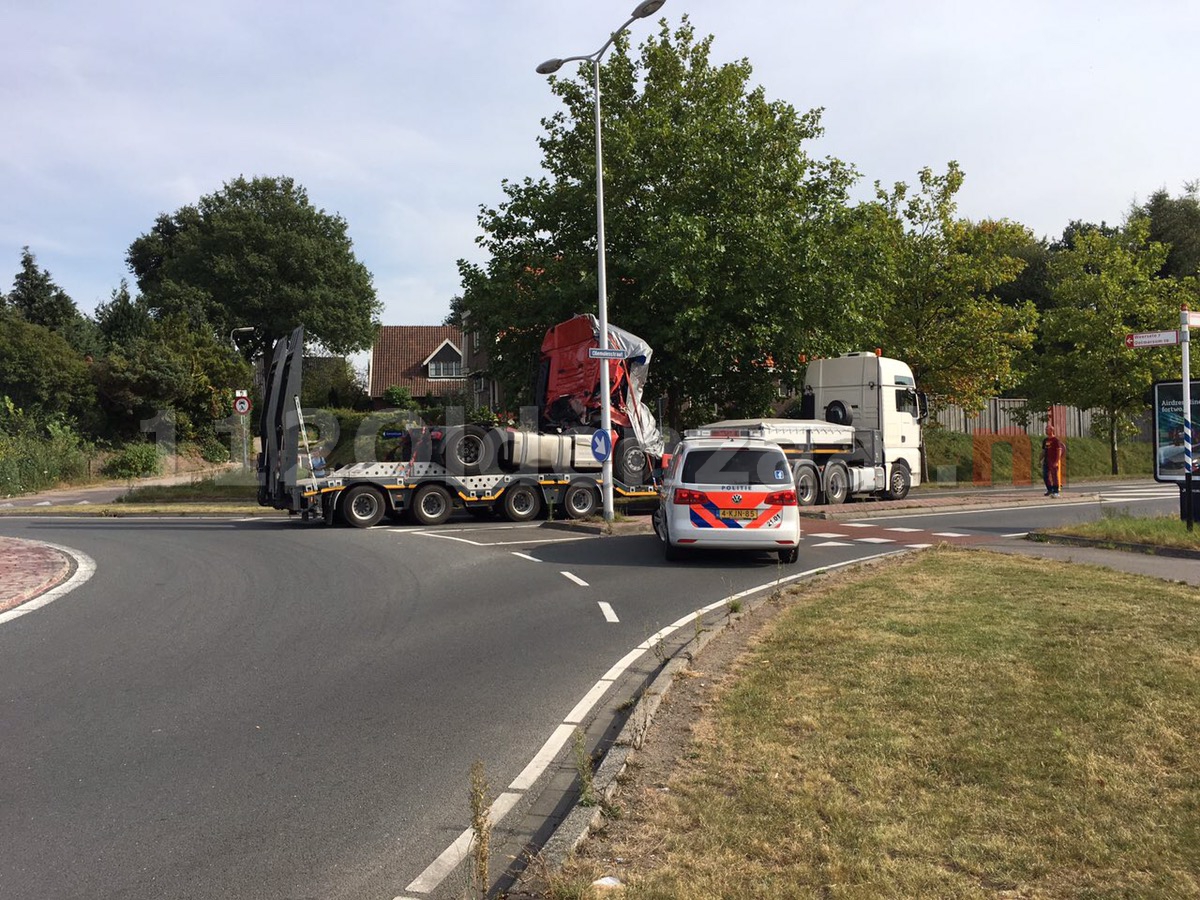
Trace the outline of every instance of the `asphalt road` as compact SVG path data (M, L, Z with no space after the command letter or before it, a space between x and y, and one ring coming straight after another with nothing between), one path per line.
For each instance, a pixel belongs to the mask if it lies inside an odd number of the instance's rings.
M593 685L636 646L695 609L796 573L923 543L992 540L1123 504L1140 512L1178 509L1172 489L1107 486L1105 504L1040 503L1015 509L808 524L800 564L782 570L768 556L710 555L668 566L653 536L583 537L549 529L470 522L429 529L337 529L291 521L0 518L0 534L50 541L79 549L97 561L97 572L86 584L44 608L0 626L0 836L0 896L12 900L55 898L256 898L392 898L461 895L461 875L452 875L435 888L421 877L468 826L468 771L481 759L496 792L513 784Z

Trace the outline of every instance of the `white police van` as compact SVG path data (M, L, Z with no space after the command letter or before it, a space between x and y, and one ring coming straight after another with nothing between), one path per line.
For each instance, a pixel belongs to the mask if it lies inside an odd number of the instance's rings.
M707 430L686 433L672 455L664 473L659 506L653 517L655 531L664 544L666 560L681 560L689 549L703 548L765 551L777 554L783 563L795 563L799 554L800 519L791 466L779 445L732 430L725 434Z

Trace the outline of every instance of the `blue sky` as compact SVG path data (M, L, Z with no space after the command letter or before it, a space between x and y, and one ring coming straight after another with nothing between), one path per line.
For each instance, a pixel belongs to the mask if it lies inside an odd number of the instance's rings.
M636 0L463 0L330 3L214 0L180 3L0 0L0 122L0 289L8 290L24 244L88 313L125 278L124 252L155 221L239 175L290 175L307 188L314 205L346 217L357 255L373 273L386 324L437 324L459 289L456 259L478 259L476 211L501 199L500 181L538 175L540 119L556 110L556 100L534 66L548 57L590 53L628 16ZM823 106L826 135L812 150L854 163L864 176L858 194L869 197L871 182L915 181L918 169L957 159L966 173L958 210L970 219L1008 217L1043 235L1057 235L1070 219L1119 221L1131 205L1162 186L1177 195L1187 180L1200 179L1200 117L1194 97L1200 74L1200 8L1193 2L1002 2L871 0L816 4L763 0L668 0L658 15L675 25L686 12L699 34L713 34L715 61L748 58L768 96L804 109ZM658 26L642 20L631 27L635 42Z

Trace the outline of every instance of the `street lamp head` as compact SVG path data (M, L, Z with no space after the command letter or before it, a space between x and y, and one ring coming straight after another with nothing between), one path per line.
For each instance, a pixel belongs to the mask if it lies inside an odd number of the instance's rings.
M563 64L563 59L553 58L539 64L536 68L537 74L547 75L556 72Z
M654 14L664 5L665 0L643 0L634 10L630 17L635 18L644 18Z

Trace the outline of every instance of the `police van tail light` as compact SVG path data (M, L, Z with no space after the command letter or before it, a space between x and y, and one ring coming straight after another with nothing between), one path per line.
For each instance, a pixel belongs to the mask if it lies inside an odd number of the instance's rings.
M773 506L798 506L797 493L793 490L787 490L770 494L766 497L766 504Z
M702 504L706 502L708 498L704 492L681 488L675 491L673 497L673 503L677 505L693 505Z

